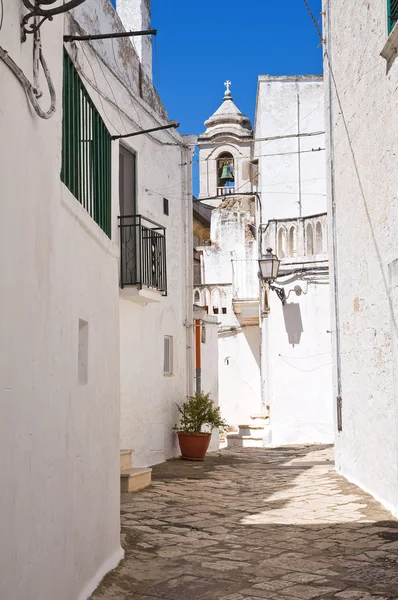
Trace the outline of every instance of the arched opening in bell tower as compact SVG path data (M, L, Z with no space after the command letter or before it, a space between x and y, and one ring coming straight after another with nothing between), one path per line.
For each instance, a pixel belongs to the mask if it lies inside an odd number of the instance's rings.
M234 159L231 153L227 152L223 152L218 156L217 161L217 195L219 196L231 194L235 193Z

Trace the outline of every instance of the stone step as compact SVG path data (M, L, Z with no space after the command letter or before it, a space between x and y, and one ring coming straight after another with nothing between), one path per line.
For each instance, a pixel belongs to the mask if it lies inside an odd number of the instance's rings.
M260 420L267 420L269 419L269 415L267 410L267 414L256 414L250 415L250 419L253 421Z
M255 447L263 447L264 444L262 436L246 436L238 434L229 434L227 437L227 447L229 448L248 447L246 448Z
M238 435L248 437L256 437L261 436L262 433L265 425L258 426L244 425L239 425L239 430Z
M132 468L132 450L126 449L121 449L120 452L120 472L125 471Z
M121 472L121 493L130 493L135 492L141 490L145 488L151 484L151 475L152 469L148 468L131 468Z

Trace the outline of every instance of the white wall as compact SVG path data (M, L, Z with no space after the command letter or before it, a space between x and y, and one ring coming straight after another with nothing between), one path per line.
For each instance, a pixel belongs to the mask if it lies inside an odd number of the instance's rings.
M333 423L332 382L330 332L329 286L326 277L318 277L319 284L311 284L311 277L297 277L284 278L289 283L283 287L288 298L284 307L275 292L270 292L270 311L268 319L269 351L269 379L267 385L270 401L270 421L272 428L272 445L315 442L333 443L334 434ZM298 297L294 291L294 286L301 286L303 293Z
M218 363L218 316L207 315L205 311L195 306L194 309L194 318L202 320L201 343L201 388L204 393L210 393L212 399L217 407L219 404L219 386ZM219 430L213 430L212 437L208 451L218 451L219 447ZM203 328L206 330L203 335ZM225 414L221 414L225 419Z
M325 145L325 135L297 138L298 133L309 133L324 132L324 93L322 76L289 76L273 77L260 75L258 82L257 102L255 124L255 139L283 136L296 136L289 138L256 142L254 155L259 158L259 169L260 173L259 188L263 204L263 222L276 218L289 218L326 212ZM299 202L299 182L301 178L302 207L300 215ZM301 154L301 175L299 175L299 143ZM307 152L319 148L324 150L317 152Z
M1 265L0 374L2 384L0 418L0 466L2 515L0 529L0 597L9 600L73 600L87 597L107 570L115 566L122 556L119 535L119 385L118 250L115 238L109 240L60 181L62 116L62 41L64 18L60 15L42 26L43 49L58 96L57 112L47 122L38 118L29 105L21 84L0 60L0 175L3 212L0 224ZM20 2L4 5L4 18L0 43L31 80L32 76L32 39L21 45L19 37ZM79 318L88 322L88 385L78 386L78 338ZM41 101L44 106L49 102L46 95Z
M168 294L157 301L140 304L126 300L123 289L120 296L121 412L121 447L133 450L133 466L147 466L162 462L178 452L175 435L172 430L177 418L176 403L182 402L188 393L193 379L187 330L192 322L192 316L187 307L187 297L192 308L192 287L188 290L188 269L192 269L192 195L190 173L190 150L182 147L183 139L175 130L123 139L123 144L137 154L137 212L166 228ZM138 59L129 39L113 41L115 52L107 41L94 44L93 49L85 46L83 54L78 50L78 58L84 66L89 59L97 83L105 93L100 98L107 116L107 124L117 133L128 133L167 124L167 114L149 79L145 77L139 85ZM95 10L95 0L88 0L74 12L84 28L91 31L120 31L122 27L118 16L113 10L105 11ZM170 377L163 374L164 338L173 335L174 374ZM163 213L163 196L169 199L169 216ZM92 96L98 98L95 88L91 88ZM114 234L119 240L119 231Z
M398 511L397 440L397 393L396 332L397 324L396 283L396 261L398 253L397 222L398 214L396 166L397 140L396 92L398 76L398 63L395 52L389 64L379 56L388 37L386 3L380 0L373 3L371 12L364 9L361 3L348 4L339 0L332 3L330 50L341 106L336 103L336 89L332 88L332 115L335 165L334 172L336 215L337 268L341 371L342 415L343 431L336 436L336 456L338 469L347 477L367 490L397 515ZM326 118L329 127L330 106L328 102ZM340 391L336 384L334 396Z
M218 350L219 396L223 414L230 425L236 426L241 422L246 422L252 414L260 414L260 393L258 301L253 300L253 277L258 289L257 269L252 268L257 256L257 241L248 235L248 225L254 223L254 197L241 196L230 200L231 206L220 207L212 211L211 222L211 236L212 246L201 246L204 268L204 285L200 286L202 306L208 306L211 314L216 303L213 294L219 293L227 313L222 315L221 306L217 316L220 323L218 337ZM238 317L234 310L248 310L232 300L238 299L251 299L253 306L249 308L254 316L249 325L241 321L242 313Z
M260 344L259 329L258 325L249 325L241 327L237 318L235 316L233 325L236 329L232 330L225 326L219 334L219 371L220 405L229 425L236 426L240 424L244 424L249 420L251 415L258 415L261 411L260 388L260 362L259 354Z
M264 324L267 360L264 375L266 402L270 407L270 422L273 445L320 442L330 444L333 440L333 416L331 352L330 325L330 298L328 268L326 217L302 218L326 212L326 178L324 122L324 96L322 76L259 76L255 126L255 139L282 136L283 139L255 142L255 156L259 158L259 192L261 196L263 224L268 223L262 242L262 253L270 245L282 260L280 272L287 272L297 269L313 269L305 275L292 275L278 278L275 285L283 287L288 298L284 307L274 291L269 292L269 315ZM284 229L287 237L294 226L294 251L289 253L287 239L283 253L279 240L279 229ZM317 254L315 232L318 222L322 228L323 252ZM309 252L307 229L309 223L314 230L313 252ZM298 297L293 290L298 284L304 292ZM297 137L299 133L320 133L321 135ZM306 152L320 146L323 150L319 152ZM320 266L325 270L319 274L315 269ZM301 181L301 211L299 203Z

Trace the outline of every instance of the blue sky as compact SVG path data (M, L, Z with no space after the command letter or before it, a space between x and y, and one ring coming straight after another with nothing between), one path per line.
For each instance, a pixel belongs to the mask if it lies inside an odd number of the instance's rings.
M201 133L204 129L203 123L218 107L222 101L225 79L231 79L233 98L239 109L253 119L255 107L257 76L261 74L279 75L322 73L322 56L318 37L303 0L230 0L226 1L210 0L152 0L152 26L159 30L154 42L154 83L171 118L179 121L181 133ZM320 16L321 0L308 0L317 20Z

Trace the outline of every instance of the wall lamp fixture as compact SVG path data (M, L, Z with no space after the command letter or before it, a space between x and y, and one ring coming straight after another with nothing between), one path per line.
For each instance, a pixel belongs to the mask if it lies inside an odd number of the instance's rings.
M270 289L274 291L278 296L282 303L285 304L286 300L285 290L282 288L272 285L272 284L278 276L279 269L280 263L280 259L272 252L272 248L267 248L267 253L263 257L259 259L259 277L263 283L267 283Z

